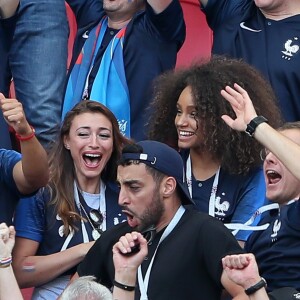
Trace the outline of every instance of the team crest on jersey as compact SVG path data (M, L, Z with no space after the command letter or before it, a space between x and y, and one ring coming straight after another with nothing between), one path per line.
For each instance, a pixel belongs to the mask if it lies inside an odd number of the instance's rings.
M272 242L275 242L277 239L278 233L281 227L281 221L278 220L278 219L274 222L273 229L273 233L271 234Z
M294 38L289 39L285 42L284 46L284 50L281 51L283 55L282 56L283 59L287 60L291 60L294 56L295 54L299 52L300 46L299 39L298 37L294 37Z
M215 206L216 212L215 210L215 215L219 217L223 217L227 214L226 213L224 213L228 211L230 207L230 203L227 201L225 201L221 202L221 197L219 196L217 196L215 200Z

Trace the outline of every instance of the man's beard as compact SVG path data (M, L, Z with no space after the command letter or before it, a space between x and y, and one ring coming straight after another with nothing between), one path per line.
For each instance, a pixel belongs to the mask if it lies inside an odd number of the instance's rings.
M162 216L165 211L165 208L161 199L160 198L159 192L157 192L153 195L151 203L147 208L143 214L139 217L140 221L140 224L137 229L140 231L142 231L152 225L156 226L160 220Z

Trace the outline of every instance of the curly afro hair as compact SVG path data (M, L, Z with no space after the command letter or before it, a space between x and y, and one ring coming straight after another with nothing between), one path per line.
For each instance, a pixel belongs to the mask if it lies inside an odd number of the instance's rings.
M257 70L241 60L227 58L219 56L215 56L210 59L193 65L189 68L168 72L158 77L155 83L154 98L150 106L151 114L149 121L149 138L164 142L173 147L177 147L178 136L174 122L177 110L176 104L181 93L188 85L191 90L197 112L198 124L200 123L203 136L203 143L202 148L211 153L215 159L219 160L223 169L232 174L246 174L251 169L261 164L259 153L262 147L259 143L242 132L235 131L226 125L221 116L226 114L235 119L235 115L229 103L219 94L227 85L232 86L236 82L247 91L253 103L258 115L263 115L269 120L269 124L277 129L282 123L282 119L275 95L270 85Z

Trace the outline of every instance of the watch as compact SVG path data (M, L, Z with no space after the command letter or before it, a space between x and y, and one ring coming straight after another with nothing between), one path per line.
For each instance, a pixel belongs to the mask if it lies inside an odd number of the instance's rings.
M256 116L258 117L253 118L247 126L245 132L251 137L253 137L255 131L258 125L264 122L268 122L268 121L265 117L261 116Z
M247 289L245 289L245 293L248 295L251 295L258 291L260 289L267 286L267 282L266 281L262 276L261 279L259 282L252 286Z

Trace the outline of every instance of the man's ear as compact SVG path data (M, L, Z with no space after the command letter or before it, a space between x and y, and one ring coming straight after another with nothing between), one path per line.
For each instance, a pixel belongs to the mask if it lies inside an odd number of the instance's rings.
M165 177L162 181L161 185L162 189L162 192L164 197L168 197L172 195L175 192L177 183L174 177Z

